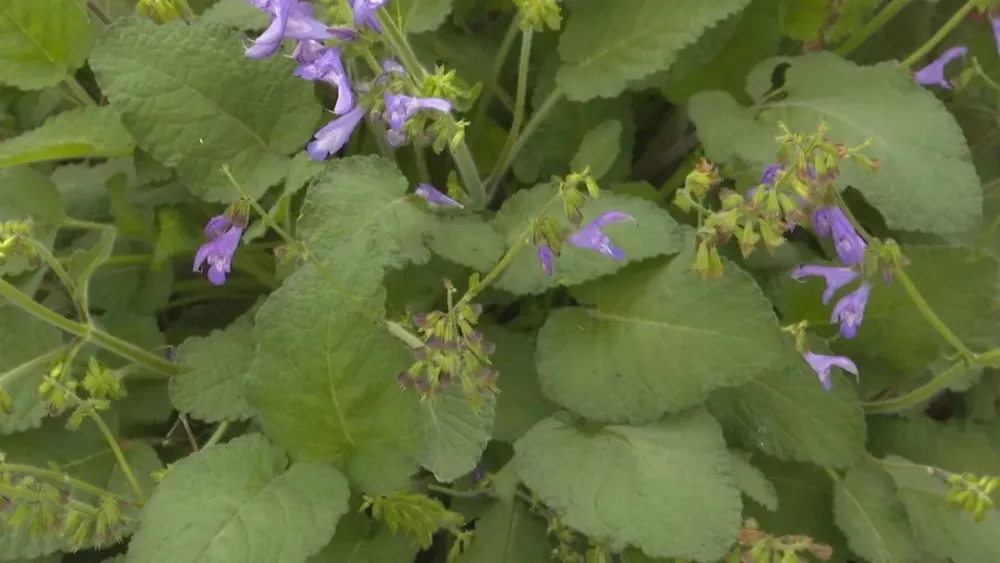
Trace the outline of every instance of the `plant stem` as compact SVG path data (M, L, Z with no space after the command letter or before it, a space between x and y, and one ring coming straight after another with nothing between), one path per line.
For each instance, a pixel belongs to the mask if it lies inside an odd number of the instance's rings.
M98 104L96 100L89 94L72 74L68 74L64 80L64 82L68 88L79 101L82 105L89 106L97 106Z
M515 106L509 133L504 145L497 163L488 180L487 191L488 202L492 200L500 183L499 179L504 171L501 168L507 155L511 154L519 137L524 117L527 93L527 88L533 32L530 27L522 31L522 40L518 68L517 87L515 101Z
M111 19L97 1L93 0L89 0L87 3L87 7L95 16L100 22L106 26L112 23Z
M912 2L912 0L891 0L879 13L834 50L835 53L841 56L847 56L859 47L880 29L896 16L900 11Z
M902 268L893 273L895 278L903 285L904 290L920 311L922 315L943 338L967 360L973 363L978 363L978 358L942 320L933 310Z
M101 231L110 229L114 229L114 227L110 225L94 222L84 220L80 220L69 217L65 217L60 221L59 226L62 228L74 228L84 230L94 230Z
M44 478L84 491L100 496L106 496L120 500L126 500L121 496L64 473L31 465L21 464L10 464L4 463L0 465L0 473L19 473Z
M864 413L869 414L889 414L903 411L927 401L968 373L966 368L967 364L963 359L953 365L947 370L922 386L898 397L880 401L867 402L863 403Z
M468 491L464 491L434 484L427 484L426 486L429 491L437 492L446 495L457 498L481 498L490 494L486 491L476 491L472 490Z
M487 202L486 191L474 160L466 142L463 138L459 143L453 146L449 142L449 150L453 158L456 167L469 195L471 207L475 209L483 209ZM383 28L382 38L390 48L398 57L410 76L415 80L418 85L423 84L427 77L427 73L420 63L403 33L392 18L387 16L383 11L378 16ZM457 122L449 115L445 118L450 120L453 125Z
M202 445L201 449L203 450L217 444L222 440L230 425L230 421L222 421L218 426L205 444Z
M142 365L152 371L168 376L177 374L177 366L147 351L98 329L91 325L72 321L38 303L5 280L0 277L0 295L16 306L39 319L66 332L73 334L91 342L127 360Z
M477 104L477 109L473 123L480 123L486 118L486 114L494 92L498 87L500 75L507 58L519 31L520 18L517 14L513 19L503 38L498 51L496 55L491 69L490 80L485 83Z
M115 437L101 416L96 411L92 410L88 412L88 416L98 427L101 433L110 446L117 461L122 470L127 481L130 487L136 495L138 504L145 504L146 500L146 496L136 478Z
M420 146L414 143L412 146L418 171L418 175L421 182L427 184L431 183L431 179L427 161L423 146Z
M534 113L518 137L516 142L508 153L501 155L498 159L498 163L488 181L490 188L490 193L495 196L498 191L496 187L500 183L515 159L550 111L563 96L563 92L557 86Z
M952 31L966 18L971 11L975 9L980 0L968 0L931 38L900 63L905 68L909 68L918 62L938 45Z

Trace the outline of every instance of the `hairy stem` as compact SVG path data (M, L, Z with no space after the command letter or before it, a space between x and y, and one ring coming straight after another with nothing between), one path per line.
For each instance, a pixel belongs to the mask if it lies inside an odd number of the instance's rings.
M928 401L940 392L967 374L966 362L961 359L944 372L922 386L898 397L884 400L863 403L863 407L866 414L886 414L900 412Z
M101 416L96 411L92 410L87 413L89 418L97 425L101 433L109 445L117 461L123 472L127 482L135 494L137 499L137 504L145 504L146 497L130 465L126 459L117 440L112 432Z
M202 447L202 450L215 445L222 440L230 425L230 421L223 421L218 425L213 433L208 440Z
M968 16L971 11L975 9L980 0L969 0L929 39L909 56L901 62L901 66L909 68L918 62L931 51Z
M490 175L487 188L487 200L491 202L500 184L501 168L506 158L513 150L519 136L524 117L527 94L527 88L533 32L531 28L522 30L522 38L518 69L517 87L515 101L515 106L509 133L497 162L496 166Z
M563 93L557 86L533 114L509 152L500 156L498 164L489 180L491 191L494 195L500 192L496 191L491 187L499 184L520 152L551 110L563 97Z
M31 465L2 463L0 466L0 473L13 473L29 475L50 480L66 486L100 496L105 496L120 500L126 500L121 496L64 473Z
M499 78L507 58L519 31L520 18L519 15L514 17L503 38L491 68L490 79L485 83L477 104L477 109L474 119L474 123L481 123L486 117L487 111L495 90L498 89Z
M835 53L841 56L847 56L863 44L880 29L890 21L904 8L912 2L912 0L891 0L879 13L834 50Z

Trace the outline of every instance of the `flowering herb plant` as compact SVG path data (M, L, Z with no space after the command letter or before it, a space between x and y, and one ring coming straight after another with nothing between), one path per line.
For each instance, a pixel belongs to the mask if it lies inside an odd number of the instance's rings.
M1000 0L0 0L0 561L161 563L556 563L745 562L995 563L1000 560L1000 515L992 514L1000 479L1000 149Z

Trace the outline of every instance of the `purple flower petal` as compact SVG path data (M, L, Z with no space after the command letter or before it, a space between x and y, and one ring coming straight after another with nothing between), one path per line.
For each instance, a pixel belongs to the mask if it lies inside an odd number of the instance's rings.
M351 5L353 13L354 24L356 28L367 26L380 35L383 30L377 19L376 11L387 3L388 0L352 0Z
M432 110L446 113L452 110L452 106L448 101L438 98L423 98L387 93L384 97L386 108L385 119L393 130L400 130L413 115L422 110Z
M429 184L420 184L415 190L415 194L421 197L430 204L435 205L448 206L458 208L465 208L462 204L446 195Z
M537 255L542 266L547 275L552 276L554 272L554 265L555 255L551 248L547 245L542 245L537 248Z
M766 167L763 173L759 183L762 185L768 186L772 185L775 181L776 176L783 168L782 164L774 164Z
M404 132L395 130L390 128L386 133L386 141L389 146L393 148L398 148L402 146L406 143L407 138Z
M318 131L314 137L314 140L307 145L307 152L314 160L321 161L326 159L329 155L337 152L345 145L364 116L365 111L363 107L357 105L354 109L332 121Z
M831 232L837 254L841 261L847 265L859 264L863 261L867 245L855 230L849 219L839 208L831 208L829 215Z
M837 291L853 281L859 276L858 272L851 268L843 267L830 267L818 265L805 265L795 269L791 275L793 279L799 280L805 277L814 276L821 276L825 278L826 286L822 298L823 305L827 305Z
M805 360L816 373L824 389L828 391L832 390L833 385L830 376L831 368L838 367L855 376L858 376L858 369L855 363L847 357L841 356L832 356L815 354L811 352L804 353Z
M204 230L205 235L208 240L213 240L218 238L224 234L226 230L230 228L233 224L229 218L224 215L219 215L211 218L206 224Z
M831 322L840 323L840 333L844 338L851 339L855 337L862 322L872 286L867 282L863 282L858 289L839 300L832 311Z
M329 48L324 51L321 56L312 62L304 64L294 71L294 75L312 81L320 80L336 86L338 90L338 95L334 113L338 115L343 115L352 109L356 103L349 79L343 65L340 48Z
M253 5L269 13L271 20L269 27L255 40L253 45L245 51L248 58L264 58L272 55L280 47L282 39L287 38L303 41L308 40L322 41L334 37L327 26L312 17L312 3L295 0L271 0L265 1L253 0Z
M624 250L614 245L608 235L603 232L602 228L607 225L626 221L635 221L630 215L621 211L607 211L593 221L568 237L567 242L576 247L594 250L617 260L623 260L625 256Z
M831 208L819 208L814 211L812 215L812 222L815 233L819 236L829 236L831 232L830 217Z
M205 263L209 264L208 277L209 281L216 285L222 285L226 280L226 276L231 270L231 262L241 240L244 228L237 226L233 226L215 239L209 240L200 247L194 260L193 271L200 272Z
M948 63L955 59L966 55L968 51L967 47L957 46L948 49L937 59L933 61L923 68L915 72L914 75L916 82L922 85L936 85L946 89L952 89L952 86L945 76L945 68Z

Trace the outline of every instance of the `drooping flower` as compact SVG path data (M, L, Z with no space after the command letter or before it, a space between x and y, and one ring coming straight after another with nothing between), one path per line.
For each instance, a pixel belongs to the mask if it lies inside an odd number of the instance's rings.
M998 52L1000 52L1000 15L992 15L990 19L996 44L997 44Z
M303 41L309 40L320 41L333 38L334 34L327 26L313 17L313 7L311 3L298 0L248 0L252 5L268 13L271 17L271 22L268 28L255 40L253 45L245 51L248 58L265 58L277 51L283 38L293 39Z
M401 131L397 131L389 128L386 132L386 141L389 146L393 148L398 148L404 145L407 138L405 133Z
M386 108L385 118L393 130L399 131L412 116L422 110L431 110L446 113L451 111L452 105L444 99L431 97L425 98L386 93L384 97Z
M341 48L336 47L325 50L316 60L302 65L295 70L294 75L312 81L320 80L336 86L338 93L334 111L335 115L343 115L354 107L355 100L347 72L345 71L341 57Z
M914 73L914 77L917 83L924 85L936 85L946 89L952 89L952 85L949 80L945 77L945 67L951 61L967 54L968 50L965 46L957 46L948 49L938 58Z
M799 280L805 277L816 276L821 276L825 278L826 286L822 296L823 305L827 305L837 291L852 282L858 277L859 273L852 268L844 267L833 267L817 265L804 265L795 269L791 275L793 279Z
M360 29L361 27L366 25L378 34L382 33L383 29L376 16L376 11L387 3L389 0L351 0L351 6L353 14L353 19L355 27Z
M855 337L862 322L871 289L870 283L864 281L857 289L840 299L834 307L831 317L831 322L839 323L841 336L850 340Z
M292 58L303 65L315 62L322 56L327 49L320 41L306 40L298 42L292 53Z
M804 355L805 360L816 373L824 389L828 391L832 390L833 384L830 375L833 367L838 367L856 377L858 376L858 369L855 363L847 357L841 356L833 356L816 354L811 352L806 352Z
M229 228L214 238L209 238L199 249L194 260L193 271L200 273L203 265L207 262L209 266L207 274L209 281L215 285L221 285L225 283L227 275L231 270L231 262L241 240L244 228L242 226L230 223ZM218 234L217 228L222 224L216 216L206 226L206 236L210 231L210 226L212 234Z
M812 223L815 233L819 236L829 236L831 232L831 227L830 214L834 208L817 208L812 215Z
M211 218L205 225L204 232L206 239L210 241L218 238L224 234L233 224L230 218L225 215L219 215Z
M839 258L844 264L849 265L859 264L863 261L867 244L858 234L850 221L839 208L834 208L829 215L830 221L830 227L835 248Z
M547 245L544 244L537 247L537 254L544 271L550 276L554 274L554 265L555 255L551 248Z
M760 180L760 184L768 186L774 183L778 173L784 169L783 165L779 164L774 164L765 168L765 169Z
M420 184L415 190L415 194L422 198L430 204L434 205L454 207L460 209L465 207L462 204L455 200L428 184Z
M609 211L602 214L593 221L568 237L567 242L576 247L594 250L617 260L623 260L626 255L621 248L614 246L609 236L601 229L608 225L628 221L635 221L633 217L623 211Z
M333 120L316 133L313 140L307 146L307 151L311 158L318 161L325 160L329 155L337 152L345 145L365 114L364 107L356 106L352 110Z

